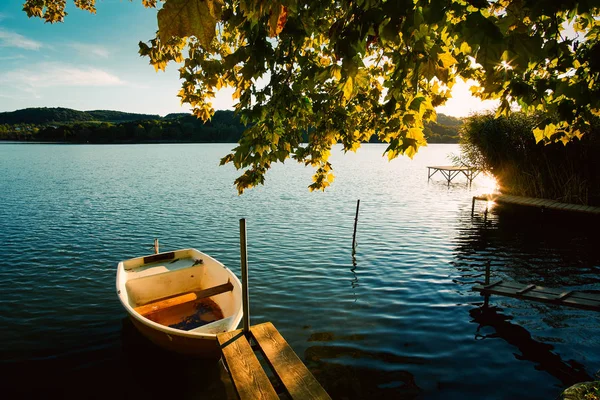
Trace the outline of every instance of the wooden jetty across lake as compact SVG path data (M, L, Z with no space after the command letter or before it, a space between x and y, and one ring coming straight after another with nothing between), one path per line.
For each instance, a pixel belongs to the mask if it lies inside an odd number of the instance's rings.
M467 179L469 184L471 184L473 180L480 172L477 168L466 166L428 166L428 180L436 173L439 171L446 179L449 185L454 178L462 173Z
M587 293L580 291L565 291L557 289L546 288L531 284L523 284L515 282L505 282L501 280L494 283L486 285L485 284L475 285L472 290L478 291L485 295L489 295L493 294L533 301L548 303L595 311L600 311L600 294L591 293Z
M561 210L566 211L582 212L591 214L600 215L600 207L589 206L583 205L559 202L553 200L536 198L510 195L492 194L486 194L488 195L474 196L472 202L472 216L473 214L476 200L491 201L498 203L518 205L534 207L545 209Z
M241 252L243 301L243 329L217 334L217 339L222 356L222 360L230 376L238 396L242 400L280 400L276 387L282 387L283 391L293 400L331 400L331 398L277 330L271 322L250 326L247 264L246 231L245 219L240 219L240 248ZM255 353L255 348L260 353L280 383L273 386Z

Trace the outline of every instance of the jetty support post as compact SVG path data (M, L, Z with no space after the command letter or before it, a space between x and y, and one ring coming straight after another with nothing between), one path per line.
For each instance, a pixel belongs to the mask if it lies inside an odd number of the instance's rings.
M158 254L159 252L159 242L158 238L155 238L154 241L154 250L155 254Z
M243 317L243 334L248 337L250 332L249 309L248 275L247 256L246 224L246 221L243 217L240 221L240 249L241 261L242 283L242 295Z
M356 212L355 216L354 227L353 235L352 248L352 254L354 255L356 251L356 235L357 225L359 210L360 203L360 199L358 199L357 202Z

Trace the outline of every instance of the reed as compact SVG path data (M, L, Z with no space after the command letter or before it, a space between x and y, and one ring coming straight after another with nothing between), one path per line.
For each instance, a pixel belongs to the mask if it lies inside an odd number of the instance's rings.
M550 199L577 204L596 205L600 204L600 162L597 157L600 153L600 124L596 124L579 140L573 140L565 145L560 142L549 144L536 143L532 131L540 117L513 112L510 116L497 118L492 114L473 115L466 120L461 130L460 148L461 153L457 161L477 167L494 175L503 193L517 195Z

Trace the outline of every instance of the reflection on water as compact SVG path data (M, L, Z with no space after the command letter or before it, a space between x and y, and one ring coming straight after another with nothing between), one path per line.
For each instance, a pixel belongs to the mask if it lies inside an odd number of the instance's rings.
M578 214L551 212L497 204L487 216L481 213L471 217L464 216L464 223L459 232L453 265L461 275L454 281L467 288L485 279L486 263L491 266L491 281L505 280L567 290L591 290L599 288L600 256L596 245L600 242L600 233L597 229L597 220ZM470 303L478 306L469 310L469 315L477 326L475 337L496 359L510 357L522 363L524 369L529 365L536 370L545 372L560 381L563 388L579 382L593 380L593 374L599 364L595 357L600 341L597 333L600 320L600 313L504 297L499 295L483 296L483 303ZM511 347L506 347L491 339L501 338ZM515 346L520 352L514 352Z
M522 354L514 354L516 359L534 362L536 369L545 371L558 379L564 384L569 386L579 382L594 380L585 370L584 365L573 360L563 361L559 355L553 352L554 346L534 340L531 335L524 327L508 322L513 318L502 314L502 308L482 306L472 309L469 313L478 326L475 336L477 340L500 338L519 349ZM487 326L494 329L493 333L482 333Z
M187 356L167 351L155 345L140 333L128 318L123 318L121 334L123 357L123 369L128 373L120 379L128 379L127 390L133 391L134 398L159 399L164 398L182 399L187 398L197 398L213 400L232 400L237 398L230 380L220 361L213 361L191 356Z
M387 354L376 354L360 352L351 347L325 346L312 346L307 349L304 355L305 363L318 381L322 383L324 388L333 399L346 399L350 400L367 399L415 399L421 395L422 391L418 386L413 375L400 367L385 371L363 367L357 363L340 363L328 360L339 358L351 358L355 359L374 358L384 362L396 362L401 365L414 363L422 364L424 360L395 359L393 355Z

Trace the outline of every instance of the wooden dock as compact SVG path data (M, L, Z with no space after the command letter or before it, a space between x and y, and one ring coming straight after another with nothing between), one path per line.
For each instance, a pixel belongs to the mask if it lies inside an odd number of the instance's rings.
M234 331L217 334L217 341L222 355L221 359L230 376L237 394L241 400L280 400L277 388L282 388L279 392L284 393L293 400L331 400L330 397L271 322L262 323L254 326L250 326L248 279L246 222L243 217L240 221L240 248L242 279L243 328ZM274 386L262 365L266 363L277 380ZM260 353L263 363L259 360L256 353Z
M473 197L472 206L472 216L473 214L476 200L489 201L493 201L500 204L508 204L535 207L543 209L548 209L566 211L580 212L589 214L600 215L600 207L589 206L583 205L559 202L552 200L528 197L510 195L494 194L486 194L488 195L475 196Z
M268 322L250 327L249 339L244 335L243 329L218 334L217 338L222 354L222 359L230 375L237 393L241 400L251 400L268 399L279 400L279 396L256 355L250 342L254 341L263 358L269 366L277 379L284 392L292 399L331 399L323 388L272 324Z
M445 177L449 185L454 178L462 173L467 179L469 184L472 184L473 179L481 172L479 170L473 167L465 166L428 166L428 181L435 173L439 172Z
M487 285L484 284L476 285L472 289L485 295L489 295L493 294L516 298L520 299L547 303L595 311L600 311L600 294L596 293L587 293L580 291L565 291L557 289L546 288L531 284L528 285L515 282L505 282L501 280Z

